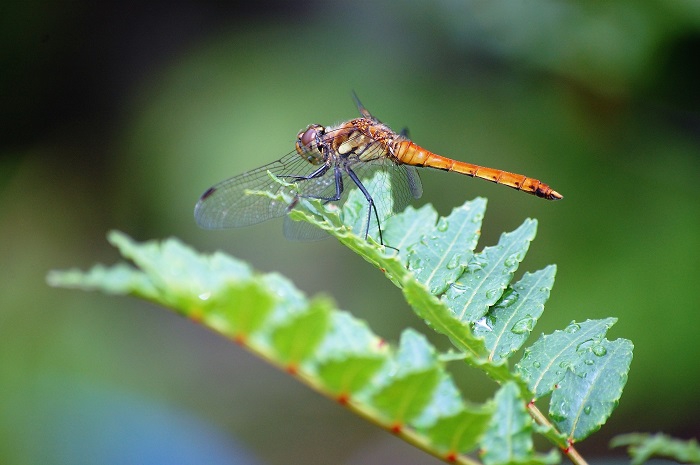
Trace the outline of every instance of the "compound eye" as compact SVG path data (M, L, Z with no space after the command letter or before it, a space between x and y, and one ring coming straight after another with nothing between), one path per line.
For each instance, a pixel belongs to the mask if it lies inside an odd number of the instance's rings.
M318 130L316 126L310 126L301 136L299 140L304 147L309 147L316 141Z

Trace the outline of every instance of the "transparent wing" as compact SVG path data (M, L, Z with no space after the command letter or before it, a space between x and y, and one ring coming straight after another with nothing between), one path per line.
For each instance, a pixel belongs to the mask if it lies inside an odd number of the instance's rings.
M195 219L200 226L206 229L220 229L247 226L282 216L287 212L288 205L264 196L246 194L248 190L268 191L274 194L282 191L294 196L297 192L291 187L286 187L276 182L268 175L268 171L286 182L298 182L301 195L317 196L331 185L335 191L332 169L322 175L309 179L297 180L291 177L300 178L309 177L323 165L314 165L299 156L295 151L276 161L221 182L208 189L200 198L195 208Z

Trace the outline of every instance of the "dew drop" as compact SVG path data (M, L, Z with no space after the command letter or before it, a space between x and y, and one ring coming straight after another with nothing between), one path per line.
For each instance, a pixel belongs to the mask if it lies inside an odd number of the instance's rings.
M607 349L601 344L595 344L591 349L593 353L597 356L602 356L606 355L607 351Z
M416 256L410 256L408 260L408 267L409 271L417 272L421 270L422 268L422 259Z
M197 295L199 299L204 301L208 300L211 296L211 292L209 291Z
M467 266L466 271L470 273L475 273L482 270L483 269L485 265L482 261L476 260L471 260Z
M429 289L429 292L434 295L436 295L441 292L444 291L444 288L442 284L438 283L437 284L433 284Z
M586 365L590 365L589 366L594 364L594 361L590 359L585 359L584 362Z
M550 409L552 419L553 419L558 422L560 422L564 421L567 417L566 415L559 413L555 413L551 410ZM562 401L558 406L557 408L557 412L566 412L569 410L569 406L567 402L566 401Z
M534 361L532 365L536 368L540 368L541 367L541 363L538 361Z
M594 343L593 339L589 339L577 345L576 350L578 352L586 351L590 349Z
M476 213L472 218L472 222L475 223L480 223L483 219L483 214L481 213Z
M438 223L437 226L437 230L441 232L445 232L448 228L449 227L449 223L445 218L441 218Z
M590 414L592 409L590 405L588 406L586 406L583 411L584 411L585 414Z
M534 325L534 319L530 317L526 317L516 322L513 326L511 330L513 333L518 334L529 333L533 329Z
M580 325L574 322L573 322L567 326L564 330L565 332L569 333L573 333L577 332L580 328Z
M497 288L493 288L488 290L487 290L485 294L487 299L491 299L497 296L501 291L501 289Z
M504 264L506 267L511 269L517 266L520 261L520 255L517 253L511 255L505 260Z
M460 264L461 259L461 255L460 254L456 254L452 256L452 257L446 265L447 269L451 270L457 268Z
M463 294L466 290L465 286L458 282L455 282L450 285L451 290L457 295Z

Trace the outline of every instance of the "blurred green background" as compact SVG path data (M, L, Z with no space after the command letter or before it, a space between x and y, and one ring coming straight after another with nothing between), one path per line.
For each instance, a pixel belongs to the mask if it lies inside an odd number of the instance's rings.
M213 232L197 229L191 213L198 196L213 183L276 159L292 149L297 131L312 122L330 124L357 116L350 95L353 88L373 114L398 130L407 125L414 141L435 152L474 163L519 172L545 181L566 197L555 204L482 181L440 171L421 172L426 194L415 204L433 203L442 214L476 195L489 198L481 246L494 243L502 231L515 229L527 216L539 219L539 232L521 269L534 270L553 262L559 266L556 285L535 334L562 328L573 319L619 317L608 338L626 337L635 342L635 359L620 406L604 429L579 446L583 455L592 459L611 454L606 442L618 432L662 430L683 437L699 436L698 365L700 222L700 4L696 0L579 2L569 1L244 2L106 2L17 2L2 6L0 76L3 96L0 119L0 464L191 464L362 464L439 462L351 414L212 333L165 310L135 300L49 288L44 282L46 271L119 259L104 239L108 229L119 229L140 240L176 236L204 251L222 249L264 271L281 271L309 295L324 292L392 342L406 325L428 332L382 275L332 240L306 243L284 241L279 220L239 230ZM473 400L487 399L495 387L479 373L455 365L454 371Z

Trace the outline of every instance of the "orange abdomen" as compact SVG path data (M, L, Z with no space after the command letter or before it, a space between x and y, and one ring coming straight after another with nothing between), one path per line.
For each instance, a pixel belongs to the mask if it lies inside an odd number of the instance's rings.
M404 140L394 144L394 155L400 163L416 166L424 166L447 171L451 171L483 179L519 190L550 200L557 200L564 197L542 181L522 175L476 165L447 158L428 151L408 140Z

